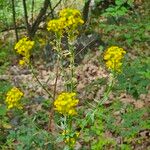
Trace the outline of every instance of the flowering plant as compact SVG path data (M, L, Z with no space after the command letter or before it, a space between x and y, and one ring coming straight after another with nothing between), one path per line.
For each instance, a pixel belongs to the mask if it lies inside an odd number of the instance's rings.
M15 48L16 52L24 57L19 61L20 66L21 65L25 65L23 64L29 63L31 50L34 45L34 41L29 40L27 37L25 37L21 39L16 43Z
M16 108L21 109L22 109L22 105L21 105L20 101L23 95L23 91L22 93L18 88L14 87L9 91L8 91L7 95L5 96L7 96L5 101L7 105L8 109Z

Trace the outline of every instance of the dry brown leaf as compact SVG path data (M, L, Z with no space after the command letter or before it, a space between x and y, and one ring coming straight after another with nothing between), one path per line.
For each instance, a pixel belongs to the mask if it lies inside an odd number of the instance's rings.
M134 102L134 105L136 108L140 108L144 107L144 102L140 100L138 100Z

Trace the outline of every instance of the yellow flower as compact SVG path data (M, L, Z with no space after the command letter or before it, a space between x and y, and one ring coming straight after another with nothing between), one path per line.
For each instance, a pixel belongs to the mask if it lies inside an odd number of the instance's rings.
M20 60L19 61L19 65L24 66L26 63L27 62L23 59L22 59Z
M76 140L79 136L79 132L74 132L74 133L68 130L63 130L62 134L64 137L64 142L71 145L71 146L75 146L74 145L76 142Z
M10 109L15 108L22 109L22 105L20 103L21 97L22 99L23 94L18 88L14 87L9 91L8 90L7 96L5 101L7 105L7 108Z
M84 20L83 22L81 14L77 9L73 9L68 8L61 10L59 14L59 15L61 18L65 18L66 20L65 24L66 22L66 25L67 29L71 30L75 30L79 25L84 23Z
M113 71L121 72L122 63L122 59L123 59L125 53L126 53L123 48L120 48L116 46L110 46L112 47L108 48L104 54L104 59L106 62L106 64L107 68Z
M61 93L54 102L55 110L64 115L72 115L70 116L77 114L77 113L74 107L77 106L77 105L79 101L79 100L75 98L76 94L77 93L73 93L63 92L65 93Z
M68 32L72 31L71 32L78 29L76 28L80 25L84 23L84 21L82 19L81 14L78 10L74 9L67 8L65 9L64 9L59 12L59 17L61 18L51 20L49 21L47 27L48 31L52 31L58 33L60 34L58 35L63 35L61 34L65 31Z
M65 26L65 19L59 18L61 19L54 19L49 21L47 27L48 31L52 31L57 33L62 34L63 30Z
M25 63L29 63L30 55L30 51L32 48L34 44L34 41L30 41L27 37L25 37L21 39L16 43L15 48L16 52L21 55L23 56L23 60L20 61L19 64L24 65Z

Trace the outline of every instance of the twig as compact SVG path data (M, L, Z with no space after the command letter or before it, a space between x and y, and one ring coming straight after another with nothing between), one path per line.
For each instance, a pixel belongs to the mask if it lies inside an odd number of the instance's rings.
M18 35L16 23L16 19L15 10L14 0L12 0L12 7L13 19L14 27L16 38L17 43L18 42L18 38L19 40Z
M55 100L56 91L58 78L59 72L58 71L59 65L59 61L58 63L59 59L57 62L57 66L56 70L57 68L56 72L56 76L54 86L54 94L53 92L54 96L53 94L53 100Z
M35 34L37 30L39 25L41 22L43 17L46 13L47 9L49 5L47 4L49 4L49 0L45 0L44 3L44 4L39 13L31 28L31 31L30 36L33 37L34 37Z
M94 42L95 39L94 39L91 41L84 47L77 53L76 52L75 57L78 55L86 48L93 42Z
M25 18L26 27L28 34L28 35L31 39L30 28L30 24L28 22L28 17L26 4L26 0L23 0L24 16Z
M44 21L51 13L52 15L56 7L60 4L62 0L59 0L58 2L51 10L45 17L43 17L42 21Z
M58 79L59 71L58 73L59 64L59 60L57 60L57 65L56 76L54 86L53 99L51 106L52 106L49 113L49 117L48 130L49 131L53 132L54 126L53 127L54 123L54 111L53 104L55 99L57 84Z
M52 0L49 0L49 6L51 11L51 15L52 19L54 19L54 15L52 6L51 1Z
M32 26L33 24L33 18L34 6L34 0L32 0L32 4L31 13L31 19L32 17L31 22L32 20Z
M35 74L34 69L33 71L33 66L31 64L29 65L32 73L34 77L37 81L39 84L45 91L49 96L49 97L53 98L52 94L48 91L38 78Z

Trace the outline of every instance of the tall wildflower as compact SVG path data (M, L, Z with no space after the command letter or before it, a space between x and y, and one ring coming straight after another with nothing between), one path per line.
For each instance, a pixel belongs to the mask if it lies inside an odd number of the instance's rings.
M108 48L104 54L104 60L106 61L106 65L108 69L113 70L111 71L121 72L122 64L122 60L124 56L126 53L124 49L122 48L120 48L116 46L112 46Z
M8 109L16 108L21 109L22 109L22 105L21 105L20 101L23 95L23 94L18 88L14 87L9 91L8 90L7 96L5 101L7 105Z
M47 29L48 31L52 31L59 34L60 35L62 35L63 32L65 27L65 19L61 18L59 19L54 19L48 22Z
M79 100L75 98L76 94L77 93L70 92L72 93L66 92L62 93L61 93L54 102L55 110L56 110L60 113L64 115L68 115L72 116L78 113L76 111L75 108L77 105L79 101Z
M64 18L65 20L66 26L64 27L71 29L69 30L74 30L75 29L80 25L84 23L83 19L82 21L81 13L78 11L80 10L67 8L62 10L59 12L59 14L60 18Z
M21 65L25 65L23 64L29 63L31 52L30 52L34 44L34 41L29 40L27 37L25 37L21 39L16 43L15 48L16 52L24 57L19 61L20 66Z
M52 31L59 34L60 35L62 35L64 31L68 33L68 32L77 31L77 27L85 22L82 19L81 14L78 10L74 9L67 8L62 10L59 13L59 17L58 19L50 20L48 23L47 27L48 31Z

